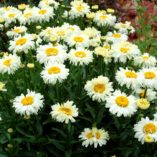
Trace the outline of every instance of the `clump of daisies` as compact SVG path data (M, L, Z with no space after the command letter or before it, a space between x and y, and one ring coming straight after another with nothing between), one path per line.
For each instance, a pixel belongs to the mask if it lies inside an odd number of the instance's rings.
M22 116L27 117L34 115L38 122L47 127L53 127L51 134L58 140L58 145L61 146L63 141L60 142L60 136L64 136L63 140L72 144L75 143L71 139L75 138L74 141L78 141L78 146L90 147L97 148L110 144L109 140L111 136L111 142L115 143L120 140L117 132L125 132L125 123L129 118L130 122L126 124L133 128L128 138L136 138L141 144L157 142L157 114L155 105L157 97L157 75L156 58L147 52L142 52L137 45L129 41L129 34L136 32L129 21L122 23L115 15L113 9L99 10L99 6L92 7L87 3L82 0L74 0L65 5L65 1L45 0L41 0L37 6L32 6L28 4L21 4L16 7L0 7L0 30L4 31L8 37L8 41L6 45L8 52L0 52L0 92L3 96L0 96L0 104L6 103L11 105L18 117ZM91 126L91 124L95 124L90 128L85 127ZM53 134L54 129L58 134ZM66 132L69 142L65 137ZM43 136L47 133L45 129ZM154 120L147 117L154 117ZM102 129L95 126L102 126ZM47 122L52 122L47 126ZM108 123L103 122L107 119ZM112 141L116 138L116 141Z

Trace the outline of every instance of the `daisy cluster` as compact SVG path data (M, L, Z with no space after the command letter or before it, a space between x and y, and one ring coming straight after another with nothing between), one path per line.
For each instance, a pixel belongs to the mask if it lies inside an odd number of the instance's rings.
M156 58L146 52L142 53L136 44L129 42L129 35L135 31L130 22L121 23L117 19L112 9L96 11L86 3L80 0L75 0L70 3L69 8L54 0L41 0L37 8L24 4L18 5L17 8L9 6L0 8L0 29L5 32L8 37L8 52L3 52L0 58L0 76L15 76L26 68L35 68L43 83L39 86L50 87L57 92L57 85L70 91L69 97L64 97L64 101L58 100L50 101L45 95L48 91L42 91L29 86L11 101L16 113L22 116L29 116L41 114L46 106L52 105L48 115L55 121L67 124L72 123L76 123L81 120L79 116L87 107L79 104L86 104L86 101L90 102L92 108L94 103L106 109L110 116L118 118L123 116L123 118L137 116L142 110L143 114L141 119L134 122L133 130L137 139L142 143L157 142L157 115L154 104L156 100L157 83L157 77ZM86 126L79 136L83 146L87 147L93 145L94 148L105 145L112 135L105 128L103 121L99 125L100 129L96 126ZM10 90L6 86L8 81L3 79L0 83L0 92L6 93ZM154 116L145 113L150 107ZM83 92L84 97L75 102L76 98L80 97ZM75 89L80 90L80 95L75 94ZM71 79L76 76L76 79Z

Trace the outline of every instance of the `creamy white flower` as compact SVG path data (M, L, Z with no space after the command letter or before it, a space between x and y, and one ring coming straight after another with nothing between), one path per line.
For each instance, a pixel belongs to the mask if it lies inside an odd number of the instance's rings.
M38 6L41 8L51 6L55 9L57 9L59 6L59 2L57 2L54 0L42 0L40 1Z
M135 29L131 26L131 22L127 21L125 21L125 23L120 22L115 24L114 27L114 28L120 32L121 33L128 34L136 32L135 31Z
M49 42L51 37L53 36L53 28L49 27L47 27L47 28L41 31L39 35L39 36L45 40L45 41ZM57 37L56 36L56 38L57 38Z
M73 18L82 17L86 14L90 12L90 8L89 5L81 0L77 1L79 0L75 0L70 3L71 6L71 10L69 12L70 17Z
M24 26L15 27L17 26L14 27L14 28L9 31L7 31L7 36L12 37L16 37L20 35L25 33L27 30L28 29Z
M101 41L101 35L100 30L99 32L96 28L92 27L87 27L84 31L85 34L89 37L90 41L88 42L90 42L90 46L91 46L95 47L99 45Z
M50 114L51 114L52 118L59 122L63 122L61 123L65 122L66 124L70 122L75 122L75 119L78 115L78 109L74 103L73 101L68 101L64 103L59 104L61 103L58 103L51 106L52 110Z
M68 59L71 61L69 62L75 65L83 65L83 64L87 65L93 61L93 53L90 51L86 49L82 48L79 48L75 49L71 49L68 55Z
M137 89L138 85L138 73L133 70L129 70L128 68L123 69L125 68L119 68L121 69L116 72L116 76L115 77L118 82L122 87L124 85L128 88Z
M126 41L123 41L116 43L112 45L113 55L113 59L114 57L115 62L119 62L117 61L125 63L127 60L128 59L130 60L135 57L139 55L140 55L140 51L138 47L137 46L137 45L131 43Z
M156 85L157 77L157 72L155 68L144 68L139 71L139 76L138 80L140 87L147 88L153 88L157 89L157 83Z
M1 74L6 73L11 74L15 73L16 70L19 69L21 62L20 57L18 57L18 56L14 54L15 55L9 54L8 56L6 55L0 59L0 73L3 73Z
M109 135L108 132L103 129L98 129L95 127L91 128L92 129L88 128L85 128L83 132L81 132L81 135L80 133L79 138L83 141L82 144L83 146L88 147L90 144L90 146L93 145L95 149L96 148L99 146L102 147L103 145L107 145L106 144L109 139Z
M113 51L111 48L111 46L107 43L103 43L105 44L101 47L96 47L94 53L99 56L102 56L104 59L104 61L106 64L110 63L112 59L112 55Z
M156 99L157 97L156 91L155 91L151 89L141 89L143 88L139 89L141 88L137 88L135 89L134 90L135 96L138 98L145 98L149 100L150 101L152 101Z
M98 78L94 78L91 80L86 82L84 89L86 90L88 95L92 98L93 102L95 100L99 102L105 101L106 97L111 93L112 90L113 92L112 84L107 77L101 76L96 77Z
M41 8L37 10L36 11L36 20L41 23L44 22L49 22L51 18L52 19L54 15L54 12L52 7L51 7L43 7L45 8Z
M80 31L80 27L77 25L72 25L68 23L64 23L62 26L62 28L66 30L67 31L67 35L69 35L75 32L79 32Z
M122 116L126 117L130 116L129 117L133 115L137 110L136 101L134 96L132 95L127 96L126 94L121 92L122 91L116 90L115 92L110 95L110 96L106 98L106 102L105 106L110 109L109 110L110 112L118 117Z
M128 37L127 35L117 32L108 32L106 36L105 37L106 41L114 43L125 41L127 41Z
M55 63L53 62L63 63L66 59L67 58L66 49L61 45L57 45L55 46L49 43L50 44L44 45L42 45L37 48L37 56L36 54L37 59L41 64L44 63L52 62Z
M134 58L134 62L136 66L137 66L137 65L141 67L141 66L144 67L148 68L149 67L154 67L155 66L157 62L155 57L151 56L150 55L149 53L145 53L141 55Z
M44 97L39 93L37 93L33 91L27 90L27 94L26 95L22 94L21 95L16 97L13 101L13 107L15 108L15 112L21 115L28 116L33 115L31 114L35 114L37 115L39 110L43 107L43 101Z
M2 17L4 18L5 22L5 26L9 26L12 22L16 22L19 17L20 17L22 13L18 10L16 9L12 9L14 10L4 11L4 13Z
M62 82L68 77L69 73L69 69L66 68L64 64L58 63L48 63L44 68L44 69L41 73L41 77L42 77L45 83L50 84L56 84L58 82Z
M90 43L89 42L89 37L85 34L82 32L77 32L75 33L74 33L67 37L65 40L70 47L74 46L79 47L89 47Z
M26 8L23 13L19 18L20 19L18 19L21 25L30 24L33 22L36 22L36 18L38 9L37 7L32 7L34 8Z
M112 26L114 25L116 21L116 17L115 16L110 14L105 14L107 13L103 11L99 11L95 13L95 15L94 19L93 19L95 23L99 26L109 26L107 25Z
M10 41L10 43L9 50L13 52L14 53L23 52L28 53L29 50L34 48L35 45L33 36L29 34L25 34L24 36L20 36L15 38L15 39Z
M137 137L138 141L142 143L143 145L145 141L146 142L157 142L157 121L155 120L150 120L147 116L146 118L142 118L138 123L134 125L135 137L136 139Z

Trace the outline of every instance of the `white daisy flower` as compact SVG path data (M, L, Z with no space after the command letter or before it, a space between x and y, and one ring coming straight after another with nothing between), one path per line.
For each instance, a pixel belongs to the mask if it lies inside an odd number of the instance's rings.
M52 6L54 9L57 9L59 5L59 2L57 2L54 0L42 0L38 3L40 4L38 5L40 8Z
M20 36L15 38L15 39L10 41L10 43L9 50L13 52L14 53L23 52L28 53L29 50L34 48L35 44L33 40L34 40L32 35L28 34L23 35L25 36Z
M18 55L12 54L14 55L10 54L8 56L6 55L0 59L0 73L4 74L5 73L11 74L15 73L16 70L19 69L21 62L20 57L16 56Z
M67 56L65 48L61 45L57 45L55 46L49 43L50 44L44 45L42 45L37 48L37 56L36 54L37 59L41 64L44 63L53 62L53 63L55 62L62 63L66 60Z
M106 41L114 43L125 41L127 41L128 37L127 35L117 32L108 32L106 36L105 37Z
M142 143L143 145L144 143L145 142L149 142L147 143L153 142L157 142L157 121L155 120L150 120L147 116L146 118L142 118L138 123L134 125L135 137L136 139L137 137L138 141Z
M78 33L73 33L72 35L67 37L65 40L70 47L74 46L79 47L89 47L89 37L85 34L81 32L76 32Z
M53 32L52 36L57 37L57 41L62 40L64 40L69 34L69 30L65 29L67 28L61 27L55 27L54 29L53 27Z
M5 20L5 25L8 26L13 22L16 22L19 17L20 17L22 13L18 10L16 9L12 9L14 10L5 11L3 15L3 17Z
M26 95L22 94L21 95L16 97L13 101L13 107L15 108L15 112L21 115L28 116L33 115L31 114L35 114L37 115L39 110L43 107L43 101L44 97L39 93L37 93L33 91L27 90L27 94Z
M139 71L139 76L138 81L140 86L144 88L153 88L157 89L157 83L156 85L157 77L157 72L155 68L144 68Z
M156 99L157 97L156 92L154 90L150 89L146 89L146 90L141 88L140 90L140 88L136 88L134 91L136 97L139 98L145 98L149 100L150 101L152 101Z
M119 62L118 61L125 63L127 60L128 59L130 60L135 57L139 55L140 55L140 51L138 47L136 45L126 41L121 41L123 42L116 43L112 45L113 55L115 62Z
M124 68L119 68L121 69L116 72L116 76L115 77L119 84L122 86L124 85L128 88L136 89L138 84L138 73L137 73L133 70L129 70L128 68L122 69Z
M73 18L82 17L86 14L90 12L90 8L88 4L83 2L82 0L77 1L79 0L75 0L70 3L71 7L71 10L69 12L70 17Z
M21 25L29 24L33 22L36 22L36 19L38 8L34 7L32 8L26 8L23 13L19 18L20 19L18 19Z
M95 23L99 26L109 26L107 25L112 26L114 25L116 21L116 17L115 16L110 14L106 14L106 12L104 11L99 11L95 13L95 15L94 19L93 19Z
M25 33L27 30L28 29L24 26L15 27L17 26L14 27L14 28L6 33L8 35L6 36L12 37L16 37L20 35Z
M53 36L53 28L49 27L47 27L47 28L41 31L39 35L39 36L45 40L45 41L49 42L51 37ZM57 37L56 36L56 38L57 38Z
M108 132L103 129L98 129L95 127L91 128L93 129L87 128L85 128L83 132L79 135L79 138L83 141L82 144L83 146L88 147L90 144L90 146L93 145L95 149L96 148L99 147L97 146L103 147L101 146L106 145L107 141L109 140L109 136Z
M65 80L69 74L69 69L66 68L64 64L58 63L48 63L44 68L44 69L41 73L41 77L42 77L45 83L50 84L56 84L58 82L63 82L63 80Z
M122 91L116 90L115 92L110 95L110 96L106 98L106 107L110 109L109 110L110 112L118 117L122 116L126 117L130 116L129 117L133 115L137 110L136 102L135 97L131 95L127 96L126 94L121 92Z
M135 65L137 66L137 65L141 67L141 66L144 67L149 68L150 67L154 67L155 66L157 62L155 57L151 56L149 55L151 54L145 53L140 56L135 57L134 60Z
M86 49L82 48L79 48L75 49L71 49L68 55L68 59L71 61L69 62L75 65L83 65L83 64L87 65L93 61L93 53L90 51Z
M101 76L96 77L98 78L94 78L91 80L86 82L84 89L87 91L87 95L88 95L92 98L93 102L95 100L99 102L105 101L107 96L111 93L112 90L113 92L112 84L107 77Z
M60 103L55 104L51 106L52 110L50 114L51 114L52 118L59 122L63 123L63 122L67 124L70 122L75 122L75 118L78 117L78 109L74 103L73 101L67 101L67 102L59 104Z
M67 34L69 35L75 32L79 32L80 30L79 26L75 25L72 25L68 23L64 23L62 26L63 29L67 30L68 33Z
M42 8L35 11L37 11L36 14L36 20L40 22L40 23L45 22L49 22L52 17L53 19L54 13L53 8L51 7L44 7L46 8Z
M117 31L118 29L118 32L125 34L128 34L136 32L135 31L135 29L131 26L131 22L127 21L125 21L125 23L120 22L115 24L114 27Z
M104 59L104 61L106 64L110 63L112 59L112 55L113 51L111 48L111 46L107 43L103 43L105 44L101 47L96 47L94 53L99 56L102 56Z
M101 41L101 35L100 30L99 32L96 28L92 27L87 27L84 31L84 32L90 39L90 46L91 46L95 47L99 45Z

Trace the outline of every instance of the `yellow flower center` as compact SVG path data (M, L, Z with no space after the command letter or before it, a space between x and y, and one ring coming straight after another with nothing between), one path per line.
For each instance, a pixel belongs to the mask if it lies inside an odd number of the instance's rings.
M144 133L149 134L153 134L153 133L157 132L157 126L156 125L152 123L147 123L149 124L146 124L143 128Z
M99 139L101 138L101 135L99 131L98 130L95 134L96 138Z
M57 74L61 72L61 69L59 67L55 66L48 69L48 74L51 74L49 75L53 74Z
M11 63L11 59L6 59L3 63L5 66L10 67Z
M121 34L117 33L113 34L112 33L112 37L116 38L120 38L121 36Z
M131 71L126 71L125 74L127 78L137 78L137 74L135 72Z
M106 15L102 15L101 14L100 19L103 20L107 19L108 16Z
M76 53L75 51L75 56L79 58L85 58L86 57L86 53L83 51L77 51Z
M24 97L21 101L21 102L23 105L24 106L32 105L34 101L34 98L31 96L28 96Z
M16 28L12 31L16 33L21 33L21 29L20 28Z
M16 14L15 13L11 13L9 14L8 15L9 18L14 18Z
M21 38L17 40L16 43L17 47L19 44L21 46L25 44L27 42L27 38Z
M82 43L84 40L84 38L79 36L75 36L74 39L75 42Z
M79 12L83 11L84 10L84 6L80 4L79 6L76 6L76 10Z
M62 107L58 110L61 112L67 115L72 115L72 110L70 108L64 107Z
M145 60L148 60L149 58L149 56L143 56L141 57Z
M146 72L145 71L144 75L146 79L152 79L156 77L156 74L153 72L148 72L150 71Z
M118 96L115 100L117 105L121 107L127 107L129 103L129 101L127 97L125 96Z
M26 18L28 18L32 17L33 13L32 15L32 12L27 12L29 13L25 13L23 16Z
M57 56L58 52L58 49L54 47L50 47L52 48L47 48L45 52L47 56Z
M122 53L127 53L129 50L129 48L123 47L121 47L120 50Z
M46 14L47 12L47 10L43 9L41 9L41 11L40 9L38 13L42 15Z
M94 137L93 132L91 131L86 134L87 139L90 139Z
M94 87L94 91L97 93L103 93L104 92L106 88L104 84L96 84Z

